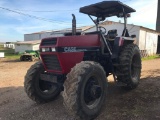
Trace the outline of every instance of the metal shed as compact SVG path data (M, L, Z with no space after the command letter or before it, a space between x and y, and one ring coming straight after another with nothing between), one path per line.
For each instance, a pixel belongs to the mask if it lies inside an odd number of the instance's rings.
M7 42L5 43L4 44L4 48L10 48L15 49L15 43L11 42Z
M25 50L39 50L39 47L41 40L35 40L33 41L24 41L15 43L15 52L17 53L21 52L25 52Z
M33 33L28 34L24 34L24 41L39 40L40 40L47 37L56 37L65 36L66 33L71 33L72 31L72 29L70 28L67 29L57 30L44 31ZM90 28L90 27L94 27L92 26L83 26L81 27L77 27L77 30L78 32L82 32Z
M127 27L130 35L136 35L137 42L136 43L139 47L140 48L142 57L148 56L149 55L153 55L157 53L159 53L160 55L160 33L154 30L144 27L136 25L131 24L127 24ZM33 40L42 39L46 37L55 37L64 36L65 33L71 33L71 28L67 29L60 30L48 31L44 31L35 33L27 34L24 35L24 40L27 41ZM122 34L123 29L124 25L120 22L107 21L103 22L100 25L106 28L107 31L114 29L117 29L118 33L118 36L121 36ZM85 33L95 31L96 29L96 27L94 26L85 26L77 28L77 31Z
M136 35L137 42L136 43L139 47L141 51L142 57L148 56L149 55L153 55L159 53L160 53L160 33L154 30L140 26L135 25L131 24L127 24L127 27L130 35ZM123 31L123 24L119 22L107 21L101 23L101 26L105 27L107 31L114 29L117 29L118 33L118 36L121 36ZM96 27L95 26L91 28L84 31L84 32L88 33L86 32L91 32L96 30Z

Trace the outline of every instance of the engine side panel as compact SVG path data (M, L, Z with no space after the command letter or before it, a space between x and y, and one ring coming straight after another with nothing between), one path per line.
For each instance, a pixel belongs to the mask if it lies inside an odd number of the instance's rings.
M60 74L68 74L66 73L70 72L71 68L75 66L75 64L76 64L82 61L83 60L84 52L76 52L72 53L41 53L41 58L46 71L49 72ZM50 57L50 58L54 56L56 56L58 60L54 62L53 60L52 63L48 62L49 60L50 59L46 60L47 59L43 56L45 55L46 57L46 55ZM59 63L59 68L55 67L54 68L52 67L51 69L51 66L55 65L56 66L58 65ZM58 63L56 62L59 61Z

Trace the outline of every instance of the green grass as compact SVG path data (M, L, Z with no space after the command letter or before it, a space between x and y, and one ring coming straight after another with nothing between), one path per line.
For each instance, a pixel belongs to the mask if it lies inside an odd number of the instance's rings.
M19 59L20 57L20 55L16 54L15 53L14 49L6 48L3 47L3 45L0 45L0 52L4 52L5 53L5 57L9 59ZM146 60L150 60L158 58L160 58L160 55L154 55L152 56L147 57L143 58L142 57L142 61Z
M142 57L142 61L146 60L150 60L160 58L160 55L152 55L154 56L151 56L143 58Z
M16 54L15 53L14 49L8 48L4 48L3 45L0 45L0 52L4 52L5 54L5 58L12 59L19 59L20 55Z

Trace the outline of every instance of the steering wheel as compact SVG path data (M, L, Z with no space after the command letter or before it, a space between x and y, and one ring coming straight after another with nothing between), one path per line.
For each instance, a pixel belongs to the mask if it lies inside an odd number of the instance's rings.
M107 33L106 32L106 28L101 26L97 27L101 30L99 31L102 31L103 34ZM104 29L104 33L102 30L102 29Z

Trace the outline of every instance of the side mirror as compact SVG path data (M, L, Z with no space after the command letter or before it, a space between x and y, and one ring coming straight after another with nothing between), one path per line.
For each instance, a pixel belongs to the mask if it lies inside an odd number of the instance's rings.
M105 19L105 17L97 17L97 21L104 21Z
M94 21L94 23L99 23L100 21L104 21L105 19L105 17L97 17L97 19L92 21Z
M119 13L117 16L117 17L121 17L119 18L123 17L123 13Z
M125 16L130 17L131 17L131 14L128 14Z

